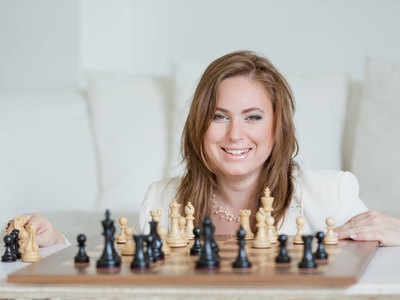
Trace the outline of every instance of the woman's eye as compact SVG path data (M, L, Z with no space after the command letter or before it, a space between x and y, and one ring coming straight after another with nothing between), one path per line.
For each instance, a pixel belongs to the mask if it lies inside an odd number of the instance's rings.
M219 120L223 120L227 118L227 117L221 114L218 114L218 113L214 115L213 120L217 121Z
M261 120L262 118L262 116L258 115L251 115L247 117L246 116L246 120L254 121Z

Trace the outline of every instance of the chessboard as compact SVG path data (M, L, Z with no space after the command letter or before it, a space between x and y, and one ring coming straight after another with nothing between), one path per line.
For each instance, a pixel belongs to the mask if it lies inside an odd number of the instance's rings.
M58 284L144 285L195 286L211 286L311 286L348 286L357 282L371 259L375 254L378 246L376 242L358 242L347 240L341 241L336 245L326 245L325 249L329 255L328 261L317 262L318 266L314 269L299 269L298 264L303 254L303 245L292 244L292 237L290 237L287 246L288 252L292 259L290 263L278 264L274 262L279 250L276 244L267 249L256 249L251 247L252 240L247 241L246 246L247 255L252 264L250 269L238 269L232 268L232 263L239 252L236 236L215 236L220 250L221 263L219 268L210 270L196 269L195 266L198 256L190 256L191 241L186 247L178 248L171 248L170 254L166 255L164 260L152 264L149 269L141 270L133 270L129 267L134 256L122 256L122 263L120 268L110 269L96 269L96 261L101 255L104 246L100 236L87 239L87 253L90 258L90 262L85 264L74 264L74 257L77 252L77 247L72 246L43 259L9 275L7 281L13 283ZM120 251L121 247L116 243L115 248ZM318 245L314 241L313 250Z

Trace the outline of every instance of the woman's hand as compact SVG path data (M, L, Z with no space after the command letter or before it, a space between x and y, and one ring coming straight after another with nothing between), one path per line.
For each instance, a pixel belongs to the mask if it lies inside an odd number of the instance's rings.
M357 215L352 218L343 225L336 228L334 230L338 235L339 240L349 238L359 241L379 241L382 246L400 246L400 220L386 214L374 211L369 211Z
M56 244L66 244L65 238L63 236L52 224L51 222L44 217L38 214L25 214L21 216L25 218L25 225L29 223L33 225L36 229L36 241L39 247L45 247L50 246ZM7 228L6 233L10 234L14 228L11 221L10 224Z

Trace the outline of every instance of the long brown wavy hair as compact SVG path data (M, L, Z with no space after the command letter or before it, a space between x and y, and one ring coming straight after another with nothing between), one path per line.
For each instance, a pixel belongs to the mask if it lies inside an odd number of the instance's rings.
M269 60L250 51L238 51L223 56L214 61L207 67L200 80L195 91L188 116L183 131L181 143L182 162L186 164L186 170L177 191L176 198L183 208L190 201L195 209L195 223L199 224L206 214L211 214L210 200L212 196L213 190L217 188L217 177L210 169L203 148L204 137L215 113L217 101L216 97L218 88L222 81L228 78L236 76L248 76L263 85L271 97L274 114L274 143L272 151L265 163L258 184L257 195L258 207L265 186L269 187L274 198L273 207L273 215L276 224L283 218L293 196L294 191L293 172L298 166L293 160L298 152L298 144L296 139L293 118L295 107L294 101L290 87L285 79Z

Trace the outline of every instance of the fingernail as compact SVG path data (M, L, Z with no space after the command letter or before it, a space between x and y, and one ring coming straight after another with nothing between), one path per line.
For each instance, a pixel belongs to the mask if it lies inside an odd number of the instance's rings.
M352 239L356 239L357 238L357 234L353 233L350 235L351 240Z

